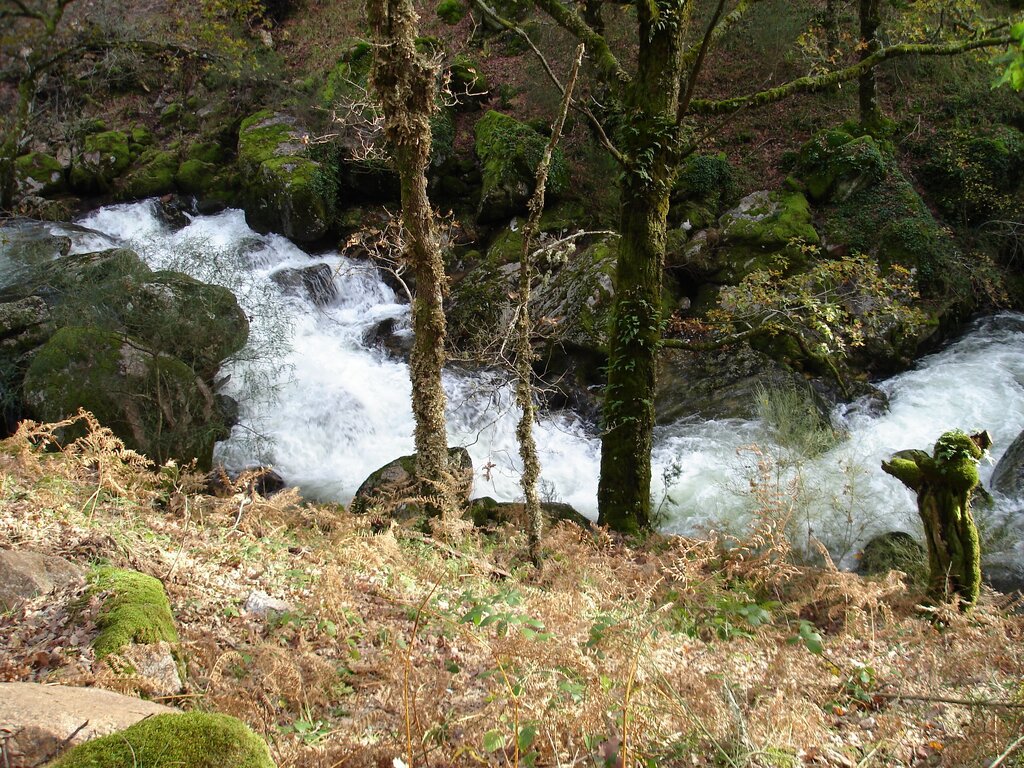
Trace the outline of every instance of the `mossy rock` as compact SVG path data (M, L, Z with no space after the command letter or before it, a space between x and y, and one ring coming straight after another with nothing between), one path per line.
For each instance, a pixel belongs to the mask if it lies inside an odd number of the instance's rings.
M223 714L196 712L177 714L160 714L145 719L122 731L89 741L75 747L50 764L48 768L274 768L266 743L238 719Z
M178 166L178 159L173 152L156 149L148 149L142 153L131 171L126 175L121 183L122 196L127 199L138 199L162 195L173 191L175 186L175 176Z
M48 195L62 192L66 187L66 181L63 167L59 161L52 156L42 152L33 152L20 156L15 161L15 173L19 191L23 195Z
M416 453L397 458L376 470L360 485L349 506L349 511L354 514L364 514L370 512L389 515L399 518L407 518L421 515L426 511L420 504L409 500L423 496L415 481ZM471 457L465 447L449 448L449 466L458 476L462 499L467 501L472 489L473 466Z
M500 502L490 497L482 497L469 501L468 516L477 528L487 528L505 525L513 525L523 530L530 524L526 516L524 503L518 502ZM547 524L552 525L562 522L569 522L588 530L591 524L589 519L577 511L569 504L557 502L541 502L541 509Z
M468 9L464 3L459 0L441 0L436 7L436 15L449 25L456 25L467 15Z
M865 135L855 138L843 130L831 129L816 134L801 149L798 164L799 172L805 183L809 197L819 203L830 201L843 202L852 195L875 184L886 175L886 156L871 135Z
M120 323L128 334L146 343L149 348L179 358L191 367L203 379L210 380L223 361L243 347L248 339L249 323L232 292L224 287L204 283L179 272L158 271L139 282L132 290L112 299Z
M211 391L179 358L151 353L142 343L121 333L87 327L67 326L59 330L39 349L27 371L23 386L25 402L38 420L54 422L75 414L82 408L89 410L129 446L160 464L171 458L183 463L196 459L201 467L210 467L214 443L226 436L227 430L217 411Z
M458 54L453 59L449 67L451 89L461 105L475 104L479 100L486 97L489 91L489 83L478 61L466 54ZM458 0L449 0L454 3Z
M1020 210L1020 197L1016 194L1024 188L1024 133L1010 126L998 126L984 133L962 130L943 131L920 150L927 156L918 174L930 198L935 200L943 214L955 222L973 225Z
M821 241L813 226L812 214L806 197L798 192L760 191L744 197L735 208L722 215L719 223L722 237L727 243L753 246L763 250L780 250L787 247L794 239L810 244L815 244Z
M213 187L219 168L215 165L197 158L193 158L184 161L178 166L174 175L174 180L178 188L185 193L200 194Z
M830 243L875 256L884 269L896 264L915 271L918 291L927 299L940 299L946 305L960 301L971 301L970 277L957 257L957 248L949 232L936 220L911 183L903 174L891 157L886 157L885 173L877 183L854 192L845 200L821 208L822 231Z
M24 289L24 285L31 275L55 259L68 253L72 244L71 239L65 236L52 234L47 226L36 222L22 220L10 222L0 227L0 300L7 301L29 295L31 292Z
M692 229L701 229L711 225L716 221L724 206L734 201L737 190L733 170L724 154L707 155L695 154L686 159L671 193L671 207L669 221L673 226L687 221Z
M291 117L265 110L246 118L241 124L238 143L238 161L245 187L244 199L247 222L256 230L261 232L276 231L298 242L316 241L326 233L333 218L337 192L336 183L331 172L306 155L305 131Z
M157 578L135 571L102 566L93 569L88 578L88 595L102 595L102 604L97 621L98 634L92 644L98 659L120 651L129 644L153 644L163 641L174 645L179 641L168 598L162 583Z
M116 130L90 134L85 137L82 150L73 160L70 177L71 185L76 191L88 193L110 191L115 180L131 166L132 156L128 137L124 132Z
M907 574L911 584L922 587L928 583L928 563L925 548L910 534L898 531L883 534L872 538L864 547L858 567L858 572L866 576L885 575L891 570L897 570Z
M2 294L7 297L40 296L52 307L67 305L68 309L61 316L73 321L77 314L87 312L93 317L109 315L107 302L119 292L128 290L153 272L134 251L122 247L84 254L71 254L24 264L17 284L6 287Z
M349 41L348 47L332 70L328 73L320 93L320 102L326 108L333 108L342 102L357 103L364 101L372 62L372 45L365 40L355 39Z
M526 124L500 112L491 111L478 121L475 130L476 152L481 164L482 187L478 218L482 222L508 220L513 216L524 212L527 201L534 191L536 170L548 140ZM568 166L559 148L553 154L546 191L548 200L553 201L568 190L569 180Z

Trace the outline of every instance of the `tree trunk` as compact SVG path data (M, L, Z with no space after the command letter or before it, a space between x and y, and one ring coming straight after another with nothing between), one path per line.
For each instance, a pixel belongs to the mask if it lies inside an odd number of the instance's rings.
M937 601L958 597L965 611L977 602L981 582L979 537L971 509L972 494L979 482L977 462L992 442L986 431L971 436L959 431L950 431L941 436L931 456L920 450L901 451L882 463L883 470L898 479L917 494L918 509L924 528L929 561L929 596Z
M654 423L654 402L657 362L661 333L661 297L668 204L668 189L657 190L643 180L627 176L622 185L622 204L615 294L609 350L608 378L604 396L604 426L599 487L599 522L619 531L633 532L650 527L651 453Z
M400 176L402 216L406 239L406 257L412 265L416 280L416 293L412 305L414 344L411 356L412 405L415 421L416 473L425 494L436 496L444 490L448 467L448 457L445 414L446 400L441 380L444 357L446 327L443 306L445 278L433 211L428 198L426 177L431 145L430 117L435 109L436 72L416 51L417 17L411 0L368 0L367 13L376 44L372 80L381 100L385 121L384 130Z
M28 128L32 102L36 87L34 70L29 72L19 83L18 90L19 97L13 121L0 146L0 211L9 211L13 208L16 186L15 161Z
M880 0L860 0L859 8L860 26L860 58L862 61L880 49L877 33L881 23L880 14ZM878 105L875 68L871 67L859 77L858 88L860 121L864 127L876 127L881 121L881 112Z
M680 155L680 133L676 123L682 70L683 7L637 2L640 47L638 51L637 74L625 95L627 122L617 136L627 160L621 187L620 234L609 346L608 377L604 396L602 452L598 494L599 522L621 532L634 532L651 527L650 486L657 358L661 339L661 299L669 195Z

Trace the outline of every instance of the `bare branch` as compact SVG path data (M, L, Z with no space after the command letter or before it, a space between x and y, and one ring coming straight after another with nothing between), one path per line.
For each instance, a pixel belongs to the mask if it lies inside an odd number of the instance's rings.
M576 11L557 0L535 0L537 5L561 26L572 34L581 42L585 44L590 55L602 77L611 83L621 85L628 85L631 81L631 77L622 67L612 52L603 36L594 31Z
M697 81L705 60L706 54L710 46L712 37L725 6L726 0L719 0L703 38L691 70L689 73L686 91L677 111L677 122L686 114L695 91Z
M539 60L546 73L561 95L565 96L565 88L544 55L534 43L527 33L521 27L499 15L496 11L482 0L472 0L476 5L490 17L503 27L521 37ZM600 142L618 163L625 165L626 161L624 156L612 142L600 121L586 105L574 101L572 107L585 115L597 134Z

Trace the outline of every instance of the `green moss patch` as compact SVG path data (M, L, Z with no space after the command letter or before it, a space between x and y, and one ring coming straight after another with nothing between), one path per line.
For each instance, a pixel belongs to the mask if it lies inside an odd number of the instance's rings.
M93 570L89 577L89 591L90 595L105 594L98 622L99 633L93 643L98 659L119 651L129 644L150 644L164 641L175 644L179 641L168 598L161 582L153 577L134 571L102 566Z
M536 170L547 142L546 138L529 126L499 112L489 111L477 124L475 129L476 151L481 163L482 189L479 216L480 221L501 221L525 210L525 205L534 188ZM553 155L547 186L547 197L553 200L568 190L569 182L568 166L560 150L556 149Z
M50 764L50 768L275 768L266 744L240 721L227 715L196 712L177 714L163 714L145 719L123 731L86 742L72 749L56 761Z

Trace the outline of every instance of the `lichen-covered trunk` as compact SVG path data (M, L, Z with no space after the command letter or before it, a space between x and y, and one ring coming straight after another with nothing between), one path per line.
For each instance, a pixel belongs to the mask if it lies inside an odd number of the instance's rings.
M448 466L445 408L446 400L441 380L444 357L446 327L443 306L445 278L433 211L427 195L426 177L431 147L430 117L435 108L435 70L416 51L417 17L411 0L367 0L367 15L376 42L372 79L381 101L385 122L384 131L400 177L402 216L406 245L405 257L412 266L416 279L416 292L412 305L414 345L411 355L412 406L415 422L416 472L426 494L437 495L445 488Z
M969 606L977 601L981 581L979 540L970 505L971 492L959 493L940 486L926 486L918 494L918 508L925 530L930 569L929 593L933 598L945 600L956 594Z
M18 93L18 102L13 117L0 145L0 211L10 211L13 207L16 188L15 160L28 127L32 101L36 87L34 76L28 74L19 82Z
M650 527L651 452L654 426L654 402L658 350L661 339L661 299L668 205L668 190L640 179L627 177L623 184L615 295L609 349L608 376L604 399L604 417L599 488L599 522L619 531L634 532Z
M860 60L864 59L879 51L878 29L881 23L880 16L880 0L860 0L859 7L860 37ZM859 78L858 85L859 111L861 124L868 127L877 125L881 117L877 96L875 67L867 69Z

